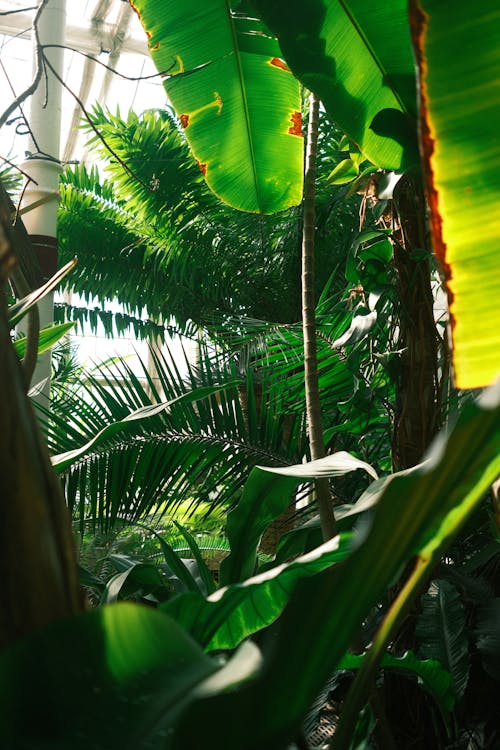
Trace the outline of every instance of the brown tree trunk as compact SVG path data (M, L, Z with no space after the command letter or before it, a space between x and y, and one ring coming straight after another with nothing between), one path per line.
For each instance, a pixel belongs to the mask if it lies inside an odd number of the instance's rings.
M441 417L441 390L443 378L440 374L440 348L444 344L438 334L434 318L434 306L431 285L429 235L426 222L425 198L420 184L405 175L398 184L394 197L396 212L394 222L394 256L398 282L398 296L400 308L397 349L402 350L396 384L396 409L393 439L393 466L396 471L408 468L420 462L432 439L439 429ZM445 357L441 357L441 367L446 366Z
M315 277L314 256L315 224L315 190L319 112L319 100L311 93L306 158L304 188L304 210L302 254L302 320L303 326L306 410L311 459L315 460L324 457L325 453L318 381L316 338L314 281ZM315 487L324 541L336 536L336 528L332 499L327 479L316 480Z

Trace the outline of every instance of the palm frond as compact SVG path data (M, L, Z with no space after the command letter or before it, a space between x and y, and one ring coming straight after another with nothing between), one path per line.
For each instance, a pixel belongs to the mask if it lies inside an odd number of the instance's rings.
M155 380L142 364L144 378L139 378L125 360L114 360L85 375L78 387L70 388L66 399L57 401L51 412L45 412L47 438L52 453L59 454L80 449L74 460L62 472L68 505L83 526L88 519L101 528L110 528L121 520L134 521L156 512L158 519L167 511L187 502L194 509L199 502L207 502L210 509L235 502L250 470L256 464L276 466L300 461L305 449L304 423L301 415L284 415L276 409L276 391L284 386L271 378L259 384L260 394L256 400L252 373L243 380L231 365L221 361L217 367L206 352L202 352L197 367L183 361L184 376L172 358L154 353ZM169 404L168 408L143 410L161 402ZM90 440L95 440L84 452L80 451ZM111 424L117 425L116 430L104 430Z

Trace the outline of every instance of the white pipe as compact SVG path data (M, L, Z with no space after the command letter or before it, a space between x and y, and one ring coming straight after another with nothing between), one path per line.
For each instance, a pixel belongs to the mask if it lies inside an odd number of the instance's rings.
M29 123L32 133L29 147L34 156L23 163L22 168L34 181L29 182L24 194L22 204L24 224L38 251L44 277L50 277L57 267L57 218L59 177L61 170L60 155L61 105L62 85L48 69L47 82L43 79L31 98ZM42 45L63 45L65 26L65 0L49 0L38 20L38 36ZM51 363L50 352L39 357L33 378L33 384L46 380L46 384L39 398L46 404L49 396ZM40 323L42 328L53 323L53 295L49 294L39 303ZM57 74L62 78L64 50L60 48L46 49L46 55ZM37 57L36 39L33 35L33 60Z

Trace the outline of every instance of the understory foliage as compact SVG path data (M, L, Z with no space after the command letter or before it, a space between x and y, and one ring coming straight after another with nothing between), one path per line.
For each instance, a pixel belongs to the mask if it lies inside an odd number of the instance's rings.
M61 181L60 236L62 263L78 254L79 262L66 284L92 306L71 312L113 333L131 326L150 341L149 363L116 358L90 368L81 366L68 346L55 354L50 409L36 403L37 427L9 332L34 304L32 294L13 303L4 299L16 243L11 217L0 214L0 380L5 405L0 412L2 521L0 533L5 605L0 614L0 734L4 747L45 749L244 750L468 750L500 746L496 702L500 677L500 500L500 383L473 393L453 388L447 330L450 320L455 346L471 284L463 268L478 267L479 251L464 259L460 221L442 160L452 141L468 153L471 116L466 100L478 94L468 77L451 80L447 68L468 57L454 54L467 23L446 24L448 0L385 4L320 2L254 2L264 20L245 2L177 3L136 0L158 60L180 45L173 64L162 71L167 89L186 109L116 115L95 107L91 146L104 165L105 178L93 167L66 168ZM322 116L317 165L315 314L320 401L326 456L313 461L308 438L300 299L301 206L266 215L246 214L220 202L203 178L228 190L234 206L244 197L237 174L213 174L225 151L269 201L283 201L278 186L256 170L263 152L280 161L273 141L275 109L287 115L279 138L301 138L300 112L284 98L288 85L299 88L291 72L321 98L337 124ZM321 479L331 490L337 535L323 542L314 486ZM190 334L196 354L175 356L159 345L168 329ZM486 35L475 73L488 72L494 51L485 12L470 18ZM463 214L489 192L469 162ZM430 234L441 253L452 306L448 314L438 268L431 255ZM211 159L210 120L234 128ZM442 91L459 106L460 133L442 110ZM459 334L460 366L482 370ZM285 57L263 58L262 50L278 50L275 33ZM111 315L105 304L118 299L125 312ZM427 85L417 88L413 52ZM188 143L209 155L197 164ZM422 171L417 150L417 117L420 121ZM483 263L492 261L489 235ZM429 153L429 121L436 149ZM246 103L239 111L230 96Z

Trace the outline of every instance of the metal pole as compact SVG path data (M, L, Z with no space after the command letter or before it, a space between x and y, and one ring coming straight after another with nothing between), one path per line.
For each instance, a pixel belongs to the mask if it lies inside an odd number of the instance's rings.
M57 220L59 175L61 171L60 154L61 107L62 85L47 67L47 72L31 99L29 122L32 134L30 138L29 155L22 167L32 178L24 194L22 205L23 220L38 256L45 281L57 270ZM40 45L63 45L66 18L65 0L47 0L38 20L37 32ZM46 404L49 398L51 358L49 353L40 357L32 380L33 384L45 381L40 400ZM53 295L49 294L39 303L40 323L42 328L54 322ZM62 78L64 50L60 48L46 49L45 54L58 75ZM34 68L39 54L36 36L33 32L33 50ZM38 7L42 4L43 0L39 0Z

